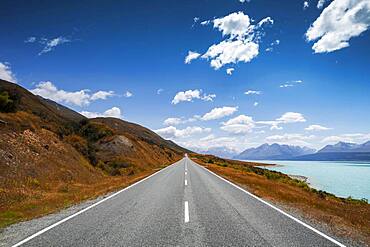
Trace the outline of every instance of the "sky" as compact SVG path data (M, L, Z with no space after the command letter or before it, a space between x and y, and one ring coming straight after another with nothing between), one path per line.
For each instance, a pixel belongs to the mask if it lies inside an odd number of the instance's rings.
M110 116L137 123L154 130L163 137L195 151L209 151L215 149L237 152L266 143L276 143L305 146L318 149L325 145L342 141L359 143L370 140L370 32L370 0L280 0L210 0L176 1L167 0L147 1L128 0L124 1L35 1L3 0L0 4L0 78L17 83L34 93L61 103L89 117Z

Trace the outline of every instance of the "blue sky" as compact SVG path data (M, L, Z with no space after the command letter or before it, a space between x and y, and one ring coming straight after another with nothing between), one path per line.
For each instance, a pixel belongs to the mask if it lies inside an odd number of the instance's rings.
M141 124L182 145L197 150L217 148L238 151L267 142L276 142L320 148L326 144L340 141L363 142L370 139L369 121L370 94L370 37L368 29L370 24L370 0L349 1L345 0L321 1L325 4L319 8L317 0L307 1L308 7L304 7L305 1L292 1L254 0L242 2L235 0L169 1L78 1L32 1L1 1L0 6L0 77L12 80L34 92L57 101L89 116L110 115ZM196 58L186 65L185 60L190 50ZM215 44L213 51L208 49Z

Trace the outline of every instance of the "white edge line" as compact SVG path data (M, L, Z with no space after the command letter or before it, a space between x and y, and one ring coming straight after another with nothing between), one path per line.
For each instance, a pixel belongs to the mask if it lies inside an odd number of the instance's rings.
M184 221L185 223L189 222L189 214L188 201L185 201L184 206L185 206L184 209L185 213L184 211Z
M194 163L210 173L222 180L228 183L238 189L268 206L272 208L291 219L316 233L330 241L342 247L346 247L345 245L330 237L320 231L309 225L289 214L280 209L273 205L267 202L253 194L238 186L224 178L218 175L193 161Z
M179 161L173 164L166 167L140 180L129 186L124 188L105 198L81 210L57 222L37 232L32 235L13 245L12 246L12 247L16 247L20 246L25 243L42 234L71 219L81 214L98 205L112 198L134 186L148 179L157 174L178 163Z

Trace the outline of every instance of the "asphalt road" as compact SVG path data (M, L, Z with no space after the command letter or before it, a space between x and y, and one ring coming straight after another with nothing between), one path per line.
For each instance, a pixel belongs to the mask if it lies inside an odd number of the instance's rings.
M97 205L28 239L22 246L285 246L339 246L330 240L316 232L243 191L206 170L186 157L180 161Z

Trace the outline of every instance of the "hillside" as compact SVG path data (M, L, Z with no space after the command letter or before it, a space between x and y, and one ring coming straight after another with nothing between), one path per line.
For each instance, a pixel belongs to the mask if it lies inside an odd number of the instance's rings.
M238 155L234 157L235 159L246 160L279 160L290 159L294 157L307 154L314 153L315 150L304 147L286 145L282 145L275 143L270 145L268 144L264 144L258 147L254 148L247 149Z
M187 150L182 148L170 141L165 140L150 130L139 125L127 122L119 119L107 118L88 119L76 112L52 101L34 95L27 90L15 84L0 79L0 227L17 221L53 211L57 208L64 207L73 203L125 185L181 158Z

